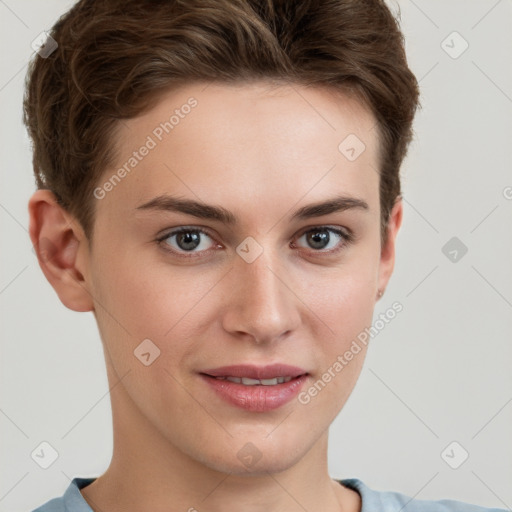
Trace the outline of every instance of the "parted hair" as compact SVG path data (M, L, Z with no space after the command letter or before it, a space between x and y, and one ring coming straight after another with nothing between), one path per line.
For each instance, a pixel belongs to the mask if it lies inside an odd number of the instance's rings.
M154 105L162 94L177 86L198 81L236 83L265 80L271 82L329 88L355 96L376 116L379 145L379 190L381 214L381 240L385 244L390 213L397 198L401 195L400 168L413 136L413 120L419 104L419 85L407 62L404 40L399 21L383 0L81 0L56 21L49 34L59 45L49 56L34 54L26 76L23 119L32 140L34 173L37 187L52 190L61 205L79 221L87 237L92 238L95 206L94 188L116 157L116 129L123 120L142 114Z

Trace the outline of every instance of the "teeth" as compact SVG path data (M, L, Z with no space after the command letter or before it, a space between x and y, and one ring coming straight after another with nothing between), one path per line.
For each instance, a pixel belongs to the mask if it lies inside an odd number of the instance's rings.
M250 378L242 377L241 380L242 384L247 385L256 385L261 384L260 380Z
M244 377L241 378L237 377L228 376L226 377L216 377L217 379L226 380L232 382L250 386L257 385L265 385L267 386L280 384L288 382L293 379L291 376L285 377L277 377L270 379L255 379Z

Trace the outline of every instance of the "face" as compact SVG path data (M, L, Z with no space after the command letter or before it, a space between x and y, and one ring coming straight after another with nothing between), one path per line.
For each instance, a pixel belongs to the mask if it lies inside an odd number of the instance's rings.
M112 408L130 408L130 421L123 428L134 430L143 423L184 454L212 469L240 474L283 470L298 462L322 437L348 398L358 378L366 351L366 345L340 371L335 364L371 322L378 289L385 287L392 263L381 256L377 133L373 116L356 100L324 90L254 83L245 85L194 84L167 94L152 110L121 125L118 135L118 160L97 184L94 240L85 257L85 278L94 306L111 377L124 378L119 385L125 403L116 405L114 393ZM290 382L250 385L213 377L294 377ZM308 206L339 201L336 208ZM243 369L214 370L231 365L249 365ZM275 364L295 367L291 368L260 370ZM183 208L174 200L189 201Z

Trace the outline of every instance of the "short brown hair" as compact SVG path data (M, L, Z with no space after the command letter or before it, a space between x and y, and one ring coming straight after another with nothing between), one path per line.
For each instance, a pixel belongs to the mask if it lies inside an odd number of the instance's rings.
M376 116L380 146L380 180L381 240L385 243L390 212L401 191L399 170L412 136L412 124L419 101L419 84L407 64L403 36L397 20L383 0L80 0L58 20L49 33L59 46L48 56L35 55L29 66L24 101L24 120L33 142L33 164L37 187L52 190L61 204L79 220L88 239L92 238L94 215L93 188L114 159L115 128L121 120L137 116L153 105L161 93L177 85L196 81L241 82L261 79L310 86L325 86L357 96Z

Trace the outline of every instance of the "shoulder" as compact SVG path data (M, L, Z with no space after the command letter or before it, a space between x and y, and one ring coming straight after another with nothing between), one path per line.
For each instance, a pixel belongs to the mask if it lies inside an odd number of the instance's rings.
M338 480L342 485L358 491L361 497L362 507L361 512L370 512L375 510L379 510L383 512L395 512L403 509L409 512L506 512L506 509L488 508L450 499L432 500L421 500L413 498L397 492L372 490L360 480L356 478Z
M31 512L92 512L92 510L84 499L80 492L81 489L93 482L96 478L84 478L76 477L71 482L65 492L61 497L54 498L48 501Z

